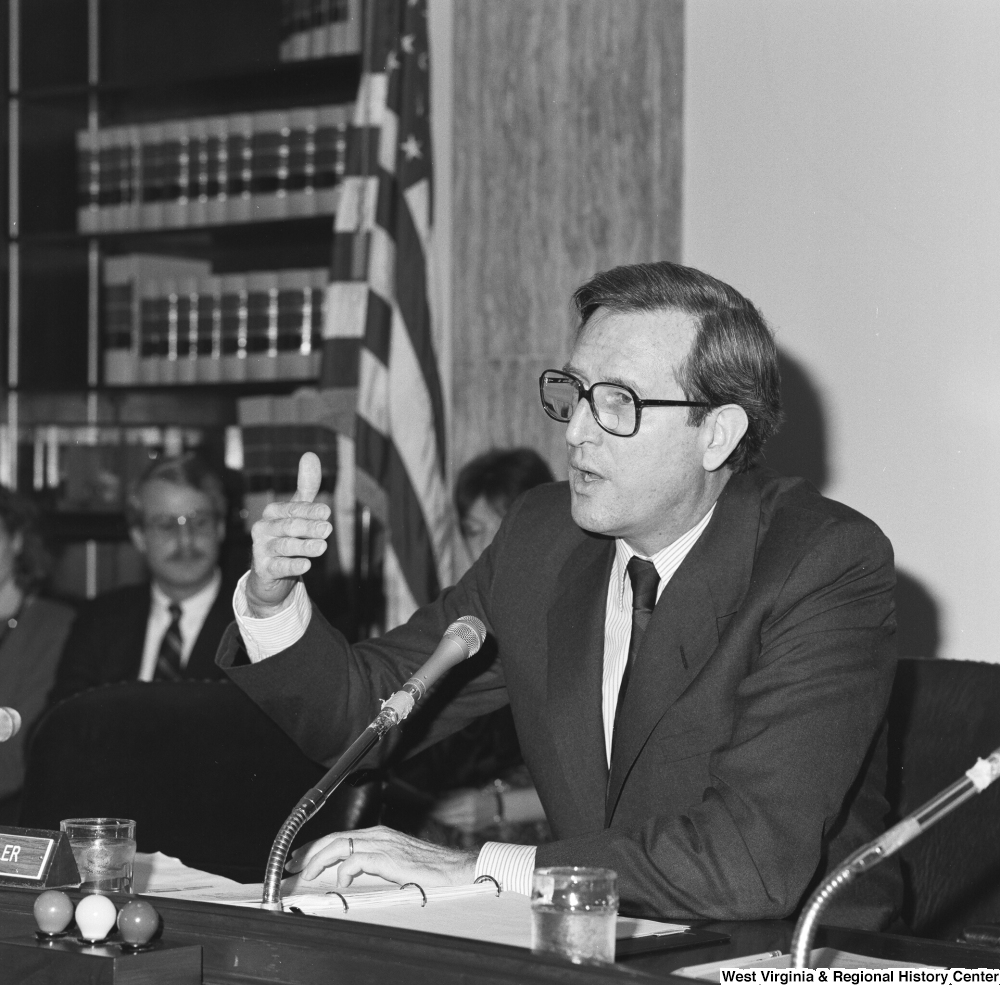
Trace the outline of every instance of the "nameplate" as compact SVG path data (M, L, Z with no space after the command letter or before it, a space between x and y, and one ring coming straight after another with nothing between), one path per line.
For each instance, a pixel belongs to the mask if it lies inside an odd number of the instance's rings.
M81 879L66 833L62 832L16 827L0 827L0 886L46 888L61 886L79 886Z

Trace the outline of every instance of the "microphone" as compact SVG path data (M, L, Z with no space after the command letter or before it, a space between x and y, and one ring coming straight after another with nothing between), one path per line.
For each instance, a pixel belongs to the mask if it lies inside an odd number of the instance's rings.
M1000 747L985 759L979 759L962 777L896 824L848 857L823 881L810 898L797 922L791 943L792 967L796 969L807 967L816 926L823 909L841 887L853 881L857 876L890 856L974 795L981 792L1000 777Z
M395 712L397 717L384 728L381 734L408 716L417 702L422 700L428 690L448 671L479 651L486 637L486 626L475 616L462 616L448 627L434 652L418 671L405 682L401 689L393 694L383 705L382 711L370 727L375 727L387 709Z
M8 740L18 733L22 723L20 713L13 708L5 707L0 707L0 743Z
M288 851L300 829L319 809L372 747L393 727L406 718L431 687L450 669L478 652L486 636L486 626L475 616L462 616L448 627L430 658L399 689L383 702L380 712L323 777L300 800L279 831L273 843L266 868L261 907L281 911L280 886Z

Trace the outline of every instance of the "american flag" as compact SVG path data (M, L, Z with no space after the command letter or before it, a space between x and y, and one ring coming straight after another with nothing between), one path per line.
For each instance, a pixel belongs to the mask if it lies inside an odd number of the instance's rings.
M355 487L358 500L382 522L388 534L384 562L388 628L406 619L415 607L432 600L451 579L452 518L446 486L444 404L428 299L432 233L432 167L429 110L429 62L426 0L371 0L366 8L364 65L353 125L347 132L346 167L336 221L331 280L327 296L322 386L332 388L357 386Z

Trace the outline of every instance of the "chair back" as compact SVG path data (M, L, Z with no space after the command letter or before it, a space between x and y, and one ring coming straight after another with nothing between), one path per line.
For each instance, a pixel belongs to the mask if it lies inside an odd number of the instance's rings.
M958 779L977 761L1000 747L1000 664L950 660L902 659L899 664L889 708L889 798L896 820L909 814ZM927 937L956 939L967 924L1000 922L1000 781L964 804L901 850L905 889L903 918L912 933Z
M39 724L29 751L21 825L53 830L67 817L122 816L136 821L139 852L164 852L188 865L245 882L262 882L273 838L301 796L327 771L304 756L292 741L231 682L180 682L107 684L75 695L55 706ZM380 785L374 781L358 786L343 785L304 828L295 843L300 844L331 831L352 829L376 823L380 807Z

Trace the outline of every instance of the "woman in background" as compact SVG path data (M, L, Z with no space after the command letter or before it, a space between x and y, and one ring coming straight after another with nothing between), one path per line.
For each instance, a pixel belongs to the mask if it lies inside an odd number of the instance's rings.
M16 824L19 818L21 790L24 780L26 739L44 709L64 643L75 613L68 605L38 597L37 593L48 572L49 559L35 526L36 512L32 504L7 489L0 487L0 706L14 710L20 718L20 730L0 745L0 824Z
M504 707L479 719L416 756L395 766L385 792L384 822L430 841L470 849L492 840L535 845L551 838L544 812L522 758L509 707ZM512 502L526 490L553 480L551 470L539 454L529 448L493 449L468 462L458 474L454 497L464 541L472 563L488 548ZM483 664L497 657L489 637L481 652L452 674L451 687L457 686L464 675L480 672Z

